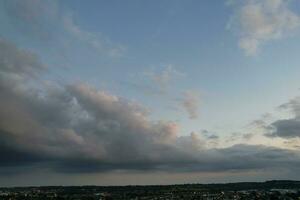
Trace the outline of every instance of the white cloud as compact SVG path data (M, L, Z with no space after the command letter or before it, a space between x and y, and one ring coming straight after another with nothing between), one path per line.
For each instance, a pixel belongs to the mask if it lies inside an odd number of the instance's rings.
M236 6L237 10L231 21L230 20L229 28L237 28L239 36L239 46L245 51L246 55L256 55L262 45L270 41L280 39L290 35L298 29L300 25L300 16L289 7L291 1L285 0L247 0L243 1L236 1L230 5Z

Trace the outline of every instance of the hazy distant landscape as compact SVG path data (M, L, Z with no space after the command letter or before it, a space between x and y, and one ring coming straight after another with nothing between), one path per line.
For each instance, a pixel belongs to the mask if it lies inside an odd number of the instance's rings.
M37 187L25 187L3 188L0 189L0 199L7 200L71 200L90 200L113 199L117 200L142 199L175 199L183 199L190 200L194 199L205 200L241 199L250 200L254 199L269 200L299 200L300 196L300 181L269 181L265 182L250 182L238 183L216 184L195 184L173 185L151 186L68 186L59 186Z

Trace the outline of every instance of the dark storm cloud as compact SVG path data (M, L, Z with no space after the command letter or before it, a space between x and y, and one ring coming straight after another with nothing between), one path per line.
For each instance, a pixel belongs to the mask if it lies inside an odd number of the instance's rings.
M286 150L264 146L246 145L238 145L221 149L205 149L205 142L195 133L185 136L178 136L179 128L177 123L166 121L150 121L148 115L148 110L136 103L103 91L100 91L89 85L81 83L62 85L46 82L39 78L41 73L46 73L45 67L37 60L36 56L5 41L0 40L0 86L1 90L0 97L0 171L6 171L8 166L15 170L28 166L37 166L65 173L96 172L115 170L150 170L173 171L215 171L265 169L285 167L291 170L299 166L299 151Z
M40 80L29 79L41 85L35 89L32 84L27 84L29 77L33 74L37 75L41 72L42 66L33 61L34 56L26 57L28 52L21 50L1 40L0 47L3 52L9 52L15 56L0 56L2 65L0 70L1 86L0 103L1 111L0 115L1 141L8 141L11 148L19 148L27 154L31 152L38 152L45 157L57 159L58 164L66 165L77 159L89 162L125 166L141 162L155 162L162 159L165 153L159 153L159 149L173 149L168 145L176 139L177 124L169 122L150 122L147 118L147 110L141 106L116 96L97 90L90 86L83 84L76 84L65 86L53 84L44 84ZM9 159L19 160L19 155ZM4 159L1 164L5 163Z
M262 145L247 145L242 144L238 145L235 145L231 147L217 150L220 152L222 158L216 166L221 170L240 170L245 169L243 170L252 169L272 169L276 168L289 169L295 169L300 166L300 156L299 151L286 150L273 147L269 147Z
M276 137L289 138L300 137L300 121L296 119L287 119L283 120L279 120L272 123L270 127L273 131L267 135L271 137Z
M194 151L195 156L189 155L189 158L185 157L180 157L180 152L177 152L176 158L172 160L173 159L154 161L144 160L140 160L136 162L127 162L123 163L119 162L115 163L110 163L95 161L78 159L60 163L61 165L56 166L56 170L66 173L83 172L94 172L116 170L122 169L123 170L148 171L158 170L172 172L215 172L236 171L263 170L270 169L268 170L288 169L291 171L297 170L300 166L300 162L299 151L294 151L268 147L261 145L245 145L241 144L226 148L220 149L208 149L200 151ZM172 156L175 152L170 152Z
M3 137L3 135L6 133L1 132L1 136L0 147L1 151L0 152L0 160L1 166L14 166L22 164L32 163L35 162L40 161L43 159L39 155L32 152L25 152L27 151L23 149L16 146L9 141L8 138Z
M269 130L266 136L272 137L293 138L300 137L300 98L296 97L288 102L279 106L279 108L287 110L291 112L294 116L291 118L287 119L283 119L272 122L267 128Z

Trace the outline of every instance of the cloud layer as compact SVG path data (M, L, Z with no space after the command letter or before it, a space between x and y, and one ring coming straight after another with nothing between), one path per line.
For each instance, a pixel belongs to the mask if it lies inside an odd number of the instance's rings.
M22 169L26 166L45 168L65 173L98 172L113 170L143 170L212 172L232 171L287 168L291 170L297 169L300 164L299 152L294 150L287 150L266 146L239 144L230 147L219 149L212 149L206 148L206 141L195 133L185 136L179 136L179 126L176 122L162 121L153 121L149 120L147 109L136 103L104 91L100 91L92 86L82 83L76 83L65 85L61 85L40 79L42 73L47 73L47 69L40 62L35 55L4 40L0 40L0 89L0 172L5 172L8 166L12 169Z

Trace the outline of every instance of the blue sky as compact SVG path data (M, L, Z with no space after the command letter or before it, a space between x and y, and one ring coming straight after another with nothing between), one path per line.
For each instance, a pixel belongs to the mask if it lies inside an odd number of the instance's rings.
M0 5L0 36L2 40L35 55L46 68L45 72L39 74L38 80L33 80L29 87L39 90L43 94L50 95L48 87L61 88L65 90L76 85L76 91L95 90L99 91L101 98L107 98L101 92L109 94L109 99L115 97L121 102L126 101L126 108L113 112L120 113L133 109L127 105L135 104L147 111L144 117L151 123L174 123L180 127L176 137L198 137L205 142L206 148L229 148L233 145L261 145L298 151L299 135L285 138L283 133L271 133L274 137L266 136L273 125L278 130L282 127L276 127L278 119L297 119L297 109L290 104L299 94L300 59L298 55L300 39L300 3L296 1L278 0L221 1L217 0L198 1L194 0L181 1L177 0L147 1L130 0L126 1L115 0L109 1L88 0L83 2L79 0L51 1L29 0L1 0ZM283 104L291 106L286 112L277 107ZM212 135L219 139L213 142L207 138ZM86 134L74 128L74 132L81 136ZM251 140L244 140L246 134L251 134ZM80 101L78 96L73 96L76 101ZM263 122L257 127L257 121ZM21 84L13 79L16 85Z

